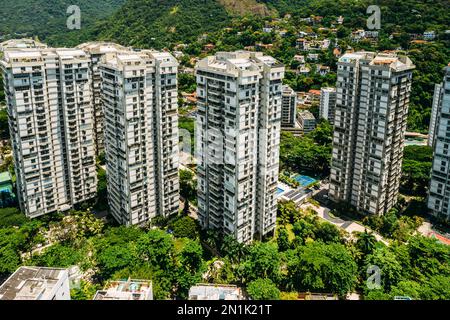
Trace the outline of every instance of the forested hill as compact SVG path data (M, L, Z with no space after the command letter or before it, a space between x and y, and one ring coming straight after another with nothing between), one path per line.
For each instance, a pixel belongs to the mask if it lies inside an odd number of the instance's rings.
M288 13L294 15L304 16L313 15L319 15L330 21L332 17L342 15L349 26L355 26L360 27L364 26L367 18L366 10L369 5L378 5L381 10L381 27L387 32L391 32L397 29L407 32L416 33L424 32L428 29L438 30L444 27L448 27L450 19L449 0L258 0L258 2L266 4L269 9L275 9L282 16Z
M164 47L168 42L179 41L185 41L204 32L214 31L226 25L230 20L230 14L218 1L214 0L128 0L119 10L107 20L99 24L94 31L101 38L115 40L125 44L144 47Z
M381 27L385 33L398 32L421 33L429 29L440 30L447 28L450 20L449 0L238 0L50 0L0 0L0 36L6 37L37 36L51 45L71 45L80 41L99 38L115 40L124 43L148 47L164 47L169 42L186 42L203 33L217 30L229 24L233 17L252 14L259 16L284 16L287 12L293 15L294 19L311 15L323 16L325 25L335 21L335 17L341 15L345 18L344 23L347 27L364 27L367 19L366 8L374 3L381 7ZM82 30L71 31L66 28L67 8L71 5L79 5L82 16Z
M108 17L122 5L127 0L0 0L0 37L4 38L23 37L38 37L45 40L50 43L64 44L66 37L73 37L78 36L80 30L71 31L67 29L66 24L67 18L71 15L67 13L67 8L72 5L76 5L80 8L81 14L81 26L82 30L87 28L93 24L95 20Z

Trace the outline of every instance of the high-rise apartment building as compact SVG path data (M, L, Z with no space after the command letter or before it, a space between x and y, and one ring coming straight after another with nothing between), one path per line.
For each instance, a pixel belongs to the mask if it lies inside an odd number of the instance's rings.
M284 66L273 58L260 53L239 51L230 53L222 52L199 61L196 68L198 105L196 153L197 157L198 197L198 209L199 221L204 228L211 228L233 236L240 242L248 243L254 239L258 239L274 230L275 226L277 204L276 193L279 165L279 145L281 121L282 93L282 80L284 76Z
M283 85L282 92L282 100L281 123L281 127L295 127L296 123L297 103L297 94L292 88L287 85Z
M434 130L431 132L433 139L430 145L434 148L431 177L428 201L428 206L433 216L446 220L450 220L450 156L450 68L450 63L446 68L443 83L440 85L436 85L435 95L433 103L433 113L435 120Z
M90 56L79 49L60 49L48 48L44 45L32 40L12 40L1 44L1 68L3 75L15 169L18 198L21 209L30 218L49 213L68 210L76 204L94 198L96 194L95 148L93 134L93 111L91 81L89 69Z
M435 84L434 94L433 95L432 110L431 112L429 128L427 144L428 146L433 147L433 144L435 140L435 132L438 118L441 107L442 100L443 88L442 84Z
M327 120L332 124L334 124L334 118L336 102L336 90L335 88L323 87L325 88L321 88L320 98L319 117Z
M94 109L94 128L96 151L97 156L104 151L104 116L101 95L101 77L98 65L103 55L107 53L116 52L126 50L126 48L117 44L108 42L87 42L76 47L90 54L90 63L91 83L93 96L92 100Z
M412 75L413 65L409 58L392 54L365 52L344 54L338 61L336 95L335 128L333 138L333 147L329 193L332 200L348 202L359 211L366 214L383 214L389 210L396 204L401 174L401 168Z
M101 91L105 116L105 147L107 170L108 198L111 212L117 221L123 224L131 225L144 223L157 215L168 216L178 212L179 205L178 158L177 81L177 61L168 53L143 50L139 52L127 50L126 51L106 53L99 64L102 81Z

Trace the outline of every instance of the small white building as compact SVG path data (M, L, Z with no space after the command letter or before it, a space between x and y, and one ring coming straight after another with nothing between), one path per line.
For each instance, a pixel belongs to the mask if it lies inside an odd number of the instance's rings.
M316 70L316 72L320 74L321 76L325 76L326 75L330 72L330 67L328 66L321 65L317 65Z
M242 292L241 288L234 285L230 285L202 284L198 284L198 285L191 287L189 291L189 300L245 300Z
M0 287L0 300L70 300L70 292L68 270L66 269L54 268L36 267L22 266L13 273Z
M103 290L97 291L93 299L94 300L153 300L152 282L148 280L137 280L129 279L125 281L111 281L107 284Z
M307 55L307 59L310 61L317 61L319 58L319 54L315 53L310 53Z
M303 55L295 55L293 59L298 62L302 64L306 63L305 62L305 56Z
M436 36L436 35L435 31L426 31L425 33L424 31L423 38L425 40L434 40Z

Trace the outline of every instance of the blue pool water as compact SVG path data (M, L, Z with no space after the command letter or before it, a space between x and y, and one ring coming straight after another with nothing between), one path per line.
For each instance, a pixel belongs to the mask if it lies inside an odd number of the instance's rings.
M284 192L284 190L282 188L278 187L277 188L277 194L280 194Z
M294 178L295 180L299 182L300 186L305 187L306 187L317 181L317 180L311 177L304 175L296 175Z

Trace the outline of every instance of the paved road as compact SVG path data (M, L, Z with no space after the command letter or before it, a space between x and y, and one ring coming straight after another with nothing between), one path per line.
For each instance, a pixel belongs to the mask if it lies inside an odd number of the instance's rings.
M369 228L351 220L345 220L338 217L334 217L330 216L330 209L321 205L317 206L313 205L307 202L300 206L301 209L305 209L309 208L315 211L319 217L333 224L346 231L353 237L353 232L363 232L366 230L371 231L377 240L382 242L386 245L390 244L380 235Z

